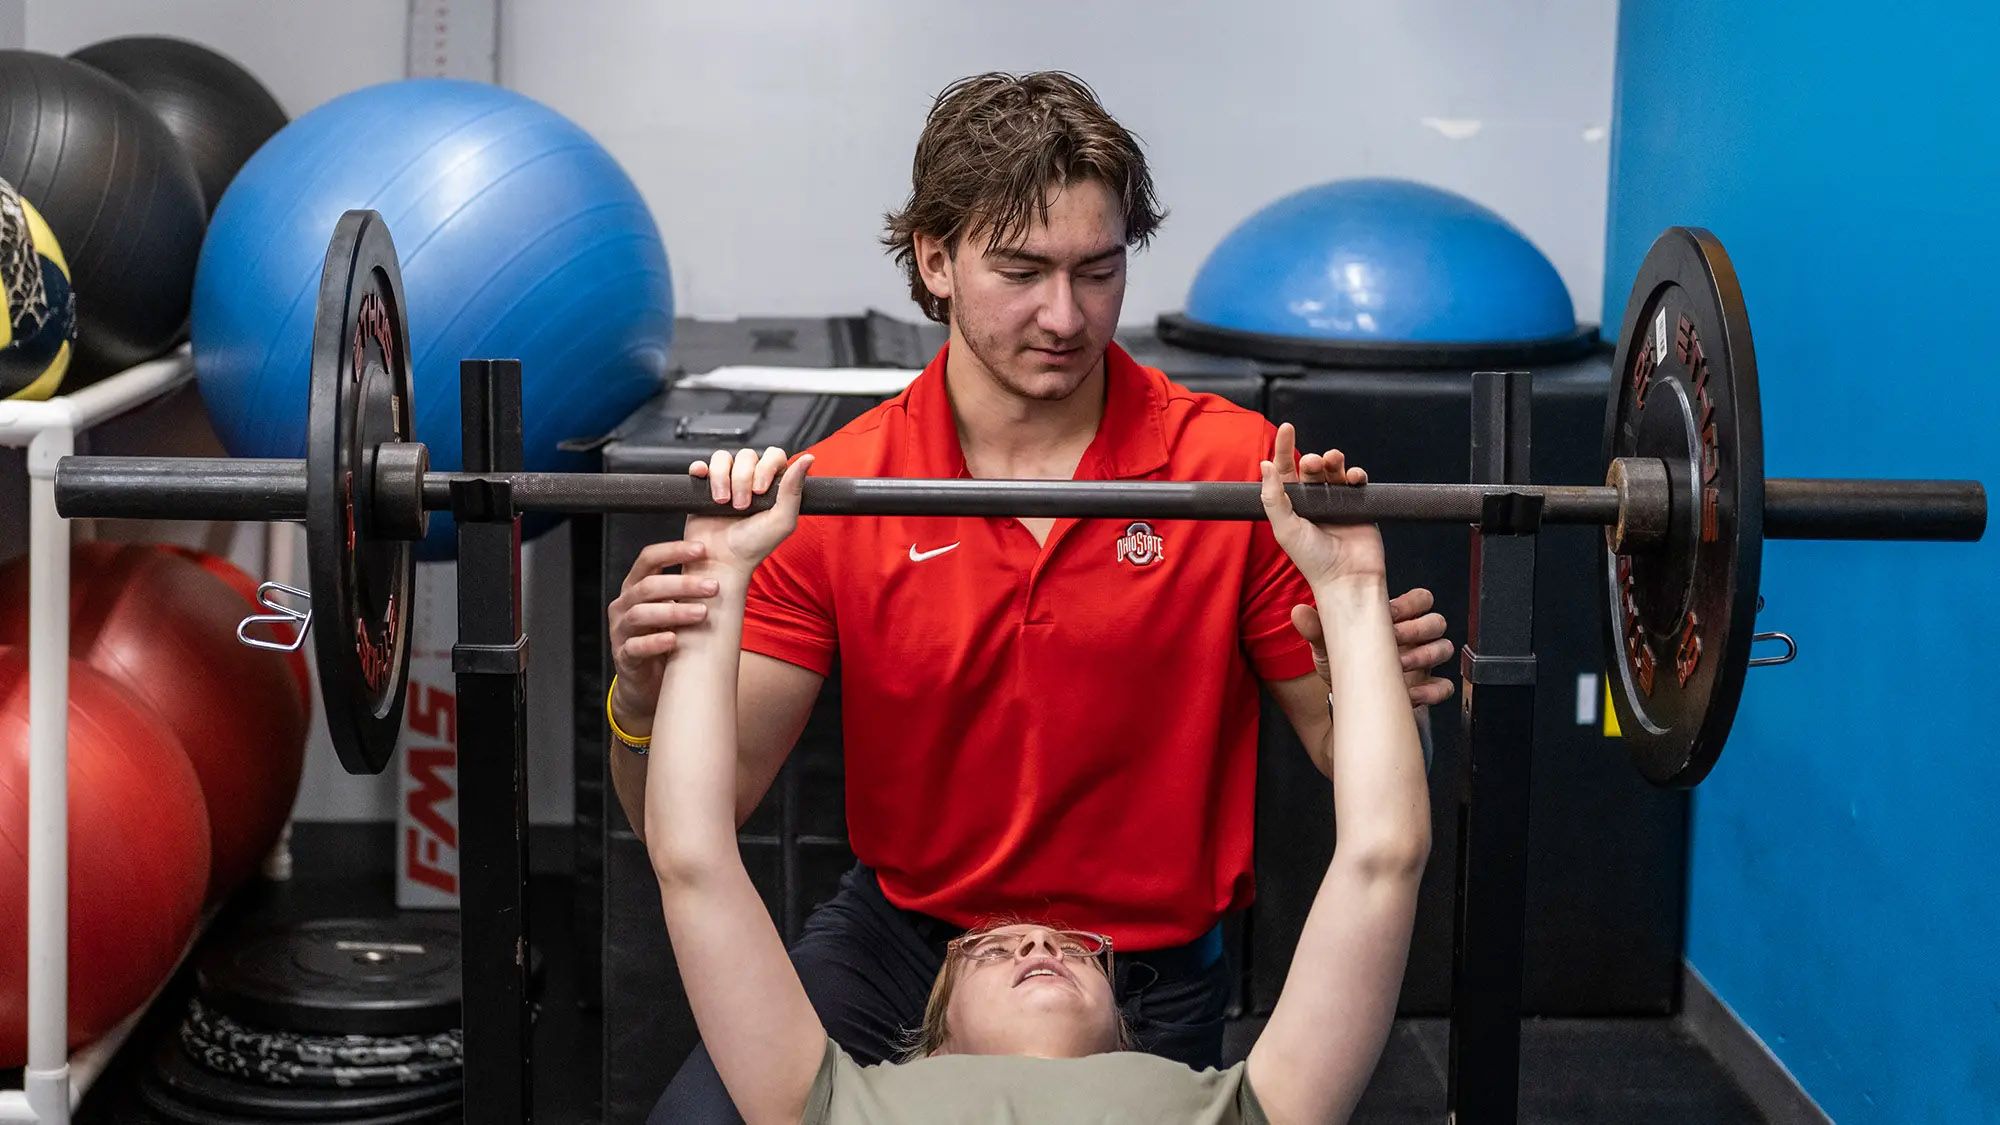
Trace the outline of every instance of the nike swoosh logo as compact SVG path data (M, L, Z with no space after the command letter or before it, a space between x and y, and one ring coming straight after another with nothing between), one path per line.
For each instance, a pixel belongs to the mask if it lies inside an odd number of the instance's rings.
M909 550L909 559L913 562L921 562L939 556L955 549L959 546L960 542L955 542L946 546L922 552L918 551L916 545L912 544Z

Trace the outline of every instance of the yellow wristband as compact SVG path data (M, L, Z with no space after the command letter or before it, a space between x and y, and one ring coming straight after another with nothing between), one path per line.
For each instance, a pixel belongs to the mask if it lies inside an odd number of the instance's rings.
M621 729L615 718L612 708L612 698L616 688L617 678L615 672L606 697L605 712L610 731L614 738L626 746L641 754L646 753L650 746L651 736L633 736Z

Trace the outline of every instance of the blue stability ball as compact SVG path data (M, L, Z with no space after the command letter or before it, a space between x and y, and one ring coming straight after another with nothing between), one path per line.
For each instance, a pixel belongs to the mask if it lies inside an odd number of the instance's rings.
M1354 179L1313 186L1265 206L1225 236L1202 265L1190 290L1183 322L1192 330L1206 328L1267 337L1362 344L1485 345L1526 343L1579 337L1571 299L1557 271L1524 235L1495 212L1455 193L1403 179Z
M327 244L340 214L351 208L373 208L385 218L400 257L413 365L416 432L438 470L462 465L458 364L465 358L518 358L522 363L525 465L530 471L589 471L589 455L561 451L559 442L602 435L660 388L667 366L674 312L668 263L655 223L636 188L611 156L578 126L526 96L482 83L422 78L370 87L333 100L289 124L260 148L231 183L213 215L197 271L191 329L199 386L216 431L232 454L245 457L303 457L316 292ZM455 550L451 520L436 513L422 554L446 558Z

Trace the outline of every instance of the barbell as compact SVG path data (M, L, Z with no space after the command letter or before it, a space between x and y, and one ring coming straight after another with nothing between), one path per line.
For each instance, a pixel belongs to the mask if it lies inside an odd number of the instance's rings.
M1977 481L1764 479L1754 354L1741 292L1723 247L1704 230L1669 228L1640 267L1616 351L1605 433L1606 482L1599 485L1492 485L1413 483L1287 487L1297 511L1314 522L1491 522L1497 504L1538 524L1600 525L1606 530L1600 570L1614 705L1636 766L1656 785L1693 786L1713 767L1730 729L1749 663L1763 539L1978 540L1986 527L1986 493ZM350 210L338 222L325 258L316 313L305 460L66 456L56 468L56 504L64 517L302 521L305 525L323 709L344 767L360 774L383 770L400 734L416 555L430 512L451 509L458 486L470 482L505 489L515 510L569 513L720 513L703 480L647 474L455 473L429 470L426 447L412 440L412 395L405 307L394 246L378 213ZM822 516L990 516L1172 520L1255 520L1265 518L1256 482L932 480L811 477L805 484L802 512Z

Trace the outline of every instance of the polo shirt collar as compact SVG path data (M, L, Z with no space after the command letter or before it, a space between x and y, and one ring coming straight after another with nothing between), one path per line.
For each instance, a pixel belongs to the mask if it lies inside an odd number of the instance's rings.
M1169 464L1162 417L1166 390L1156 375L1140 365L1116 342L1109 344L1106 354L1106 404L1096 435L1080 461L1074 479L1126 479L1143 477ZM905 391L905 409L912 422L905 451L910 476L956 478L968 476L945 376L947 343Z

